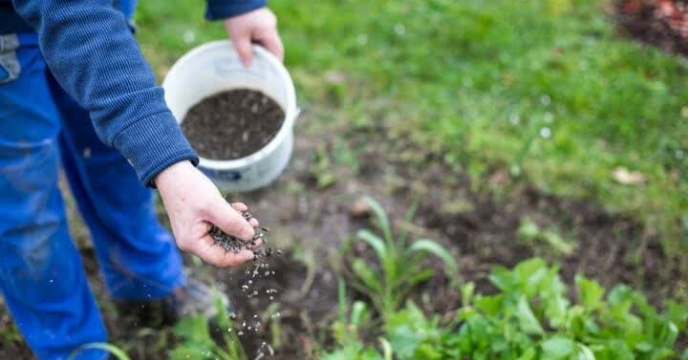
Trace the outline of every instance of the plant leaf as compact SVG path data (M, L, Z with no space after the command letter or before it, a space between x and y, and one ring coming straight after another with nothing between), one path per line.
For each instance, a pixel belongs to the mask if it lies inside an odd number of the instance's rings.
M116 346L108 343L88 343L81 346L75 350L70 354L69 360L73 359L81 352L88 349L99 349L104 350L113 355L120 360L132 360L128 356L123 350Z
M525 297L526 296L520 296L517 307L517 317L519 321L520 326L523 331L530 334L543 334L544 330L532 311L532 310Z
M384 241L378 236L368 230L363 229L357 232L357 237L364 241L372 247L376 253L381 263L385 261L388 256L386 247Z
M363 285L364 285L371 291L379 293L382 289L382 285L379 280L376 276L374 272L370 269L367 263L361 259L356 258L352 264L352 269L359 279ZM374 293L368 295L372 296L377 295Z
M458 273L458 264L454 257L442 246L436 242L432 240L428 239L419 239L413 243L410 247L410 252L427 252L436 256L442 260L445 267L445 271L448 270L448 275L452 275Z
M575 351L575 342L569 338L559 337L553 337L544 341L541 345L543 352L542 359L553 360L565 359L573 355Z
M577 344L578 350L578 355L577 360L596 360L596 357L593 352L588 346L584 345L584 344L579 343Z
M580 276L576 276L575 281L578 287L578 292L585 309L589 311L597 309L600 305L605 292L605 290L597 281L591 280L579 275Z
M364 196L363 199L370 207L378 221L378 225L379 229L383 232L384 238L387 243L392 243L392 235L390 223L386 212L378 202L373 198L368 196Z
M536 359L537 352L536 352L535 348L530 348L524 352L517 360L531 360Z
M383 350L383 354L384 360L393 360L393 354L392 347L389 341L384 338L379 338L380 343Z
M351 314L351 325L358 327L364 323L367 319L369 314L368 307L366 303L362 301L355 301L352 307Z
M517 231L518 237L524 240L529 241L533 240L538 237L541 231L537 224L528 216L525 216L521 218L519 227Z

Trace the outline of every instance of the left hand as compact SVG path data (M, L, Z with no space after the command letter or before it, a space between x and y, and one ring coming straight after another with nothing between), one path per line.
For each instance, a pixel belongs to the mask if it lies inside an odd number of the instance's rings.
M226 250L216 244L209 232L213 224L227 234L237 237L246 242L250 242L255 234L254 227L260 225L256 219L245 220L240 213L247 210L246 204L240 203L228 204L213 183L188 161L182 161L168 167L156 176L155 182L169 218L177 246L183 251L196 255L206 262L219 267L238 266L247 262L254 260L256 256L249 247L236 252ZM260 241L255 245L260 246Z
M228 18L223 21L226 29L245 67L249 66L253 58L252 43L260 44L277 57L281 61L283 61L284 48L277 29L277 19L273 12L265 7L243 14Z

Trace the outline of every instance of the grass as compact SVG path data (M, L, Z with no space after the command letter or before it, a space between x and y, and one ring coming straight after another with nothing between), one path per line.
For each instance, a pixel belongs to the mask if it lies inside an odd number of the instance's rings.
M393 140L407 137L430 152L442 154L445 162L468 171L476 180L495 169L507 169L548 193L592 199L612 211L629 213L642 219L648 226L648 232L664 236L668 245L688 241L688 89L684 84L688 70L687 61L616 36L612 20L604 11L609 3L599 0L486 1L420 0L399 1L325 0L303 5L284 0L273 0L269 4L280 20L280 29L286 48L286 64L295 79L300 105L321 115L324 121L361 126L384 125ZM142 2L137 19L141 29L139 37L145 53L161 78L174 60L195 45L225 36L222 25L203 21L203 2L172 2L152 0ZM643 185L623 185L613 180L612 173L617 166L641 172L648 181Z

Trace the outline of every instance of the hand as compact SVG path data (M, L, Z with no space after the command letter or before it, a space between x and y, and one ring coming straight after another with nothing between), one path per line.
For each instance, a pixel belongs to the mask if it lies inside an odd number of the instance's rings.
M239 55L244 66L248 67L252 61L253 53L251 46L254 43L260 44L277 57L282 62L284 50L277 28L277 19L272 11L265 7L244 14L228 18L224 20L225 27Z
M208 233L213 224L226 233L247 241L254 236L254 226L258 226L257 219L252 219L248 223L239 212L248 210L245 204L240 203L228 204L213 183L189 162L185 161L171 165L155 177L155 182L170 220L176 243L180 249L198 256L206 262L219 267L237 266L254 259L252 250L244 249L237 253L227 252L220 246L214 244L214 240Z

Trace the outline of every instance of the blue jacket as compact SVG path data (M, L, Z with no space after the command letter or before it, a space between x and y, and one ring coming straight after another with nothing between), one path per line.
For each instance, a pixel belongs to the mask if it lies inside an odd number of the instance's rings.
M99 137L104 143L119 150L134 168L143 184L150 186L154 176L173 163L185 160L198 164L198 157L187 142L164 100L164 95L129 29L122 13L113 7L113 0L87 0L71 1L49 0L0 0L0 34L35 30L38 34L39 44L46 62L57 81L81 106L88 110ZM265 6L265 0L207 0L206 19L213 20L234 16Z

